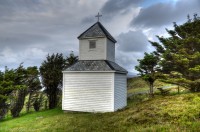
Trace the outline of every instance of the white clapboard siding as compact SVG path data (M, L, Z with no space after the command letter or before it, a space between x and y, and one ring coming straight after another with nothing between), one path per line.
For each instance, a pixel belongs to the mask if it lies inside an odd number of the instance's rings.
M65 110L74 111L95 112L108 112L113 111L113 101L114 103L113 97L114 77L114 73L102 73L88 72L84 73L76 72L64 72L63 75L63 92L62 109Z
M123 74L115 73L115 77L114 86L115 87L114 92L114 109L115 111L124 107L127 105L127 78L126 74Z
M114 62L115 62L115 43L114 43L108 39L107 40L107 60Z
M105 60L106 58L106 38L95 38L93 39L87 39L79 40L79 60ZM89 49L89 41L91 40L96 40L96 48L94 49Z

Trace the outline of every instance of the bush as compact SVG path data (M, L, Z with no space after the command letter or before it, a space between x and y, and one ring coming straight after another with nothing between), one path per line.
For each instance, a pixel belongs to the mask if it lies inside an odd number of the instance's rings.
M161 95L163 95L164 96L169 94L170 89L156 88L160 91Z
M190 91L193 92L200 92L200 80L198 80L194 81L193 83L191 83L190 87Z
M0 106L0 120L2 120L4 118L8 111L8 107L9 105L5 103L1 103Z
M34 102L33 105L35 111L39 111L42 106L44 101L44 97L43 93L38 94L38 97L36 97Z

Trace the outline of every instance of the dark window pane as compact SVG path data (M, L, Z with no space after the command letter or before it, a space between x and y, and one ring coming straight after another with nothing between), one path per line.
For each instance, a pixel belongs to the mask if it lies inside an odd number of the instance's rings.
M89 41L89 48L92 49L96 48L96 41Z

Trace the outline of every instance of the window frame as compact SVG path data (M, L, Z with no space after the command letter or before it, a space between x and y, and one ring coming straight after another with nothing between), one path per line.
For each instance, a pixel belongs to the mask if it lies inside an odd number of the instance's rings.
M89 49L91 50L96 49L96 40L89 40Z

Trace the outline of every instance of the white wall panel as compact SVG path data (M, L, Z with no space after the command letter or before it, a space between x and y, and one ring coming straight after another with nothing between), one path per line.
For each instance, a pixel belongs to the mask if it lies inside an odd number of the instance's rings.
M106 112L113 111L113 98L112 100L113 94L114 94L112 89L114 82L113 78L114 74L115 73L68 73L64 72L63 75L64 86L63 87L63 102L62 100L63 107L62 105L63 110L77 111L94 112Z
M114 88L114 110L117 111L115 110L120 109L126 106L127 104L127 78L126 74L123 74L115 73L115 77Z
M95 39L87 39L79 40L79 60L105 60L106 58L106 38L97 38ZM96 48L94 49L89 49L89 41L91 40L96 40Z
M115 44L113 42L108 39L107 40L107 60L114 62L115 62Z

